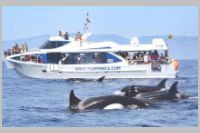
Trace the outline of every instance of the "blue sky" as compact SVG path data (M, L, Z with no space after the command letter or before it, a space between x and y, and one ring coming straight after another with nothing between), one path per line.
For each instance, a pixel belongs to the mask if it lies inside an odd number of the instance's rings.
M91 31L95 34L111 34L120 35L130 39L133 36L163 35L173 34L179 36L198 36L198 8L195 6L45 6L3 6L2 11L2 24L3 34L2 38L4 42L5 41L19 39L47 34L56 35L59 30L68 31L69 33L73 33L79 31L83 31L83 25L85 21L86 13L89 12L90 14L90 18L92 23L91 27Z

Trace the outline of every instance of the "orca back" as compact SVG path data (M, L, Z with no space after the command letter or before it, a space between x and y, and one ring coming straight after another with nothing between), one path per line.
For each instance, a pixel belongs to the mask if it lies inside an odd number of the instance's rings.
M170 95L175 96L178 92L177 87L178 81L177 81L173 83L168 92Z
M167 79L164 79L161 81L160 82L158 85L159 89L165 88L165 86Z
M104 80L105 76L100 77L102 78L97 79L98 82L102 82Z
M78 105L81 100L75 96L74 92L75 91L71 90L70 94L69 98L70 97L69 102L69 106L72 110L73 109Z

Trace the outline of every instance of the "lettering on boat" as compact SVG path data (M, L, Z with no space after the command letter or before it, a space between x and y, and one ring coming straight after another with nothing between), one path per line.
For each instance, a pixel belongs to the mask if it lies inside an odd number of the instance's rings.
M117 70L121 70L121 67L119 66L107 66L105 67L76 67L75 70L78 71L110 71Z

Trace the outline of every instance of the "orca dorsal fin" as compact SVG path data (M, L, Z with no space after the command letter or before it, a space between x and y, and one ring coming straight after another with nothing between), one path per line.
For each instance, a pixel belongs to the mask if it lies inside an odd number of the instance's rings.
M75 96L74 92L75 91L71 90L70 95L70 100L69 98L70 103L69 107L70 105L70 107L75 105L79 105L78 104L81 100Z
M160 82L158 85L158 86L160 89L165 88L165 84L167 80L168 79L164 79L161 81Z
M98 82L102 82L104 80L105 76L103 76L97 79Z
M178 93L177 87L178 81L177 81L173 83L168 92L170 95L176 95L174 94Z

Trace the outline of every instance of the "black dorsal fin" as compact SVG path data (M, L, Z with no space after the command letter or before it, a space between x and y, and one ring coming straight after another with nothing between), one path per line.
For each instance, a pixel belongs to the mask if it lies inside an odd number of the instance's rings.
M174 94L178 93L177 87L178 81L177 81L173 83L168 92L170 95L176 95Z
M168 79L164 79L161 81L160 82L158 86L160 89L165 88L165 84L167 80Z
M97 79L98 82L102 82L104 80L105 76L100 77L102 78Z
M74 92L75 91L71 90L70 95L70 100L69 98L70 103L69 107L70 105L70 107L75 105L79 105L78 104L81 100L75 96Z

